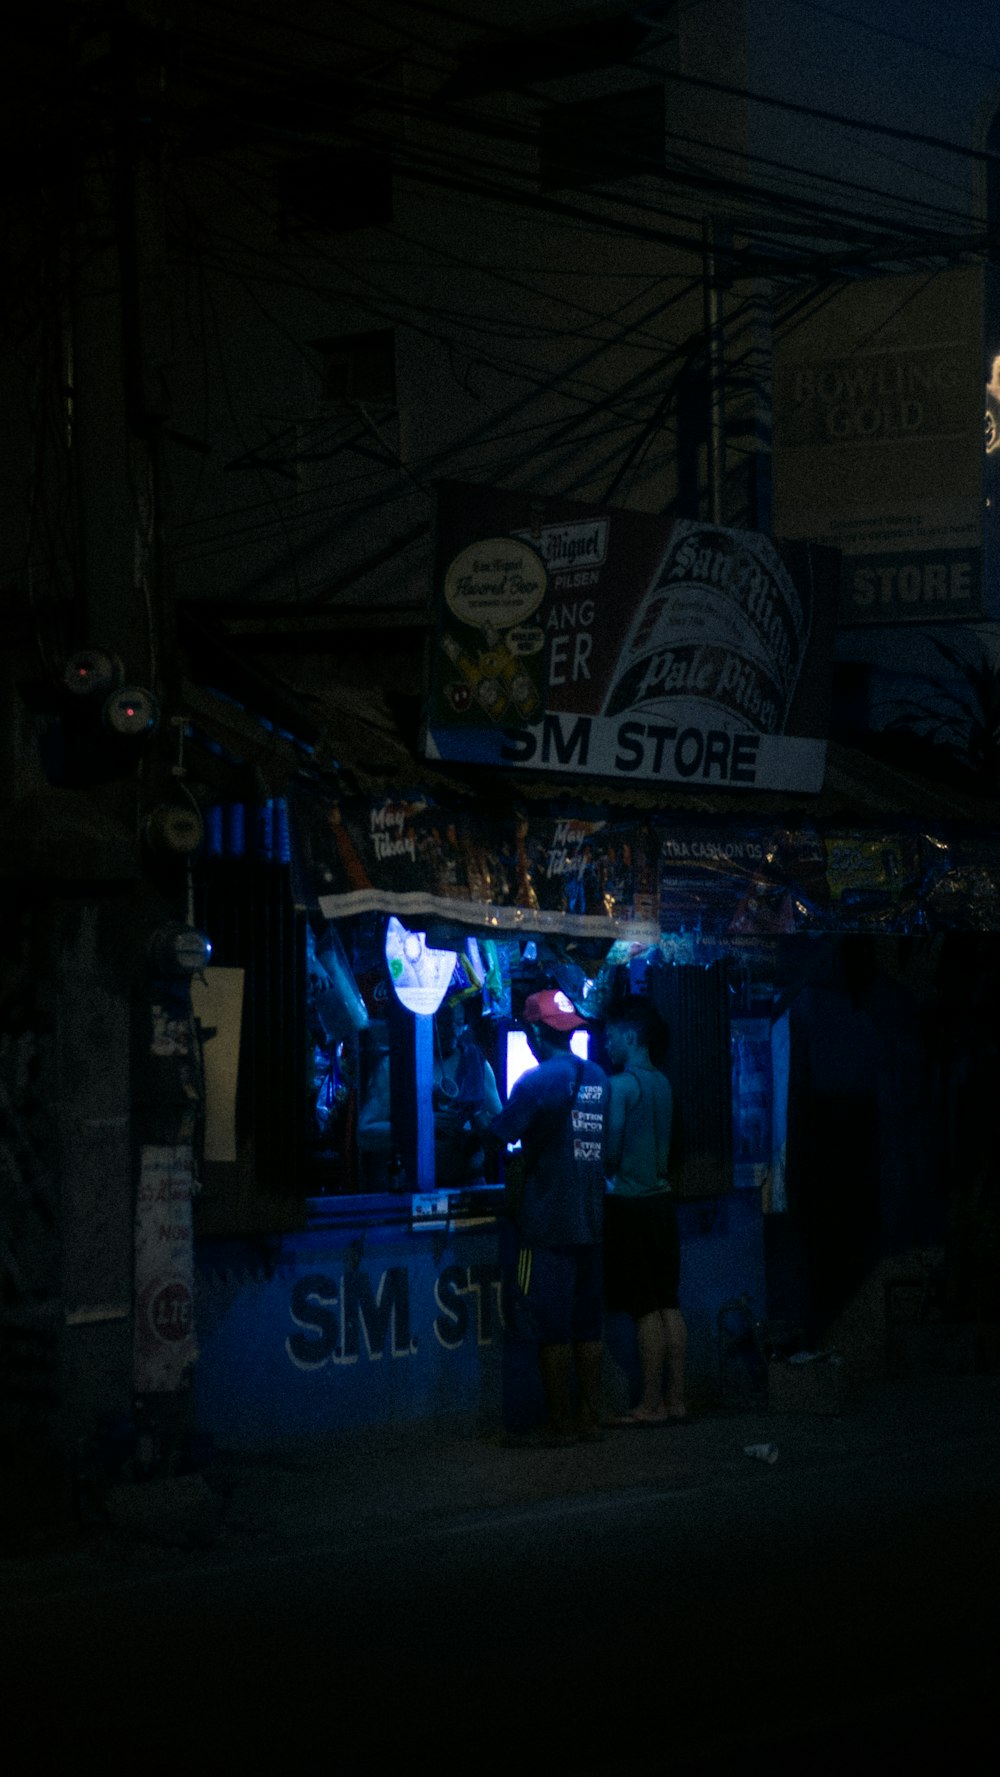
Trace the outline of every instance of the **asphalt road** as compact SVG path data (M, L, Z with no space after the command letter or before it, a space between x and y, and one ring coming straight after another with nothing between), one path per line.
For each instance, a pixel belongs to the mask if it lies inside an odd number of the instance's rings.
M5 1723L43 1751L100 1761L104 1771L224 1771L282 1766L380 1771L405 1760L444 1771L463 1766L599 1770L995 1773L1000 1747L995 1708L1000 1586L998 1383L975 1378L960 1399L938 1389L924 1414L913 1390L895 1418L872 1404L853 1421L781 1427L781 1457L773 1467L744 1458L741 1439L760 1426L725 1420L589 1452L470 1452L476 1483L458 1487L430 1450L379 1449L247 1475L232 1533L202 1551L103 1546L67 1563L15 1564L0 1627Z

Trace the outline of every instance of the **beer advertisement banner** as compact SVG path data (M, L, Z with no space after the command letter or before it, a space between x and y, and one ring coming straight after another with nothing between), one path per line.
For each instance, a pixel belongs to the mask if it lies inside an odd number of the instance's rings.
M427 757L525 770L710 788L820 790L824 773L839 568L836 552L801 542L774 542L760 534L535 496L448 482L439 488L435 561L436 622L425 734Z
M848 626L965 620L982 614L983 379L982 372L984 273L979 267L912 276L887 276L852 281L827 299L812 315L776 332L773 353L774 461L774 524L781 535L824 542L842 551L841 623Z

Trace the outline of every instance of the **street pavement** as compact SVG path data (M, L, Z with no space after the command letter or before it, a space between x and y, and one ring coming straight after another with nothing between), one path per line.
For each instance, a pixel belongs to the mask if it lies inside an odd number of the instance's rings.
M213 1461L203 1474L121 1487L106 1521L73 1541L0 1562L0 1656L8 1732L29 1735L38 1752L100 1759L104 1770L253 1770L272 1764L378 1771L405 1758L446 1771L516 1763L531 1770L713 1772L996 1772L1000 1743L995 1718L1000 1582L1000 1378L942 1375L872 1385L839 1416L770 1413L761 1407L703 1412L683 1427L609 1433L605 1441L562 1449L513 1449L447 1421L350 1433L317 1451ZM773 1463L745 1455L747 1445L775 1443Z

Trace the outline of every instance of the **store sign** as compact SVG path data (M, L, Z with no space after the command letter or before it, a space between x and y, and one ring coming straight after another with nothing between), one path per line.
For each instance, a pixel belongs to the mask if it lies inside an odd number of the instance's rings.
M774 516L779 534L828 543L843 552L840 621L845 625L954 621L982 613L982 403L983 272L970 268L927 276L883 277L850 282L809 317L776 336L774 347Z
M227 1448L257 1449L284 1440L325 1440L337 1429L433 1416L444 1411L500 1415L504 1375L512 1386L538 1387L533 1347L515 1348L504 1337L503 1280L511 1262L503 1256L506 1230L493 1224L436 1233L366 1226L363 1217L330 1235L317 1233L286 1237L265 1272L251 1260L241 1267L236 1244L202 1248L196 1277L200 1350L194 1378L199 1424ZM351 1258L360 1247L367 1249L360 1263Z
M447 483L439 491L436 634L425 736L427 756L537 771L720 788L818 790L823 782L836 594L836 556L803 543L775 543L762 535L694 522L671 524L652 515L587 508L489 489Z
M384 1270L376 1285L363 1268L335 1275L315 1274L302 1277L295 1283L290 1300L291 1329L285 1338L285 1351L292 1364L300 1371L315 1371L329 1364L336 1366L378 1361L384 1357L413 1358L419 1352L419 1337L411 1331L410 1276L408 1267L402 1263ZM448 1265L434 1278L431 1329L437 1347L445 1351L456 1351L471 1336L479 1347L491 1345L503 1330L500 1268L493 1263L468 1266Z

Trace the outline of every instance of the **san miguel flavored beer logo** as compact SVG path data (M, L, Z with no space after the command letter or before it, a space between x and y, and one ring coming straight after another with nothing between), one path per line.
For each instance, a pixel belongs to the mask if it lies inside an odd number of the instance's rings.
M676 525L665 555L635 615L603 713L610 718L627 711L669 717L683 707L683 720L732 733L783 734L809 637L812 612L773 545L760 534L726 530L690 521Z
M607 559L609 524L607 517L581 521L572 521L544 526L536 532L527 532L518 534L539 551L554 579L555 586L559 589L595 584L598 577L593 571Z
M445 605L462 628L446 628L439 644L454 673L443 689L455 714L485 715L496 724L531 720L541 709L542 699L533 662L542 658L545 634L533 621L549 587L546 565L540 553L522 538L492 537L466 547L449 563L444 582Z

